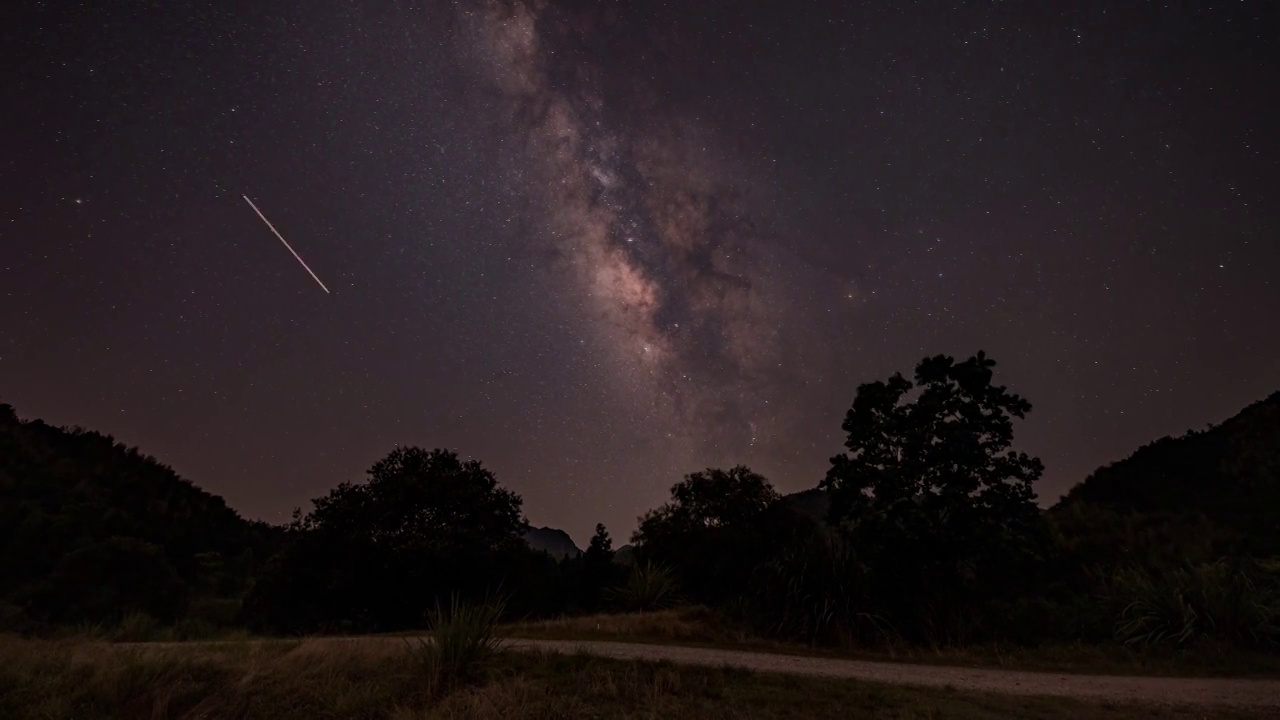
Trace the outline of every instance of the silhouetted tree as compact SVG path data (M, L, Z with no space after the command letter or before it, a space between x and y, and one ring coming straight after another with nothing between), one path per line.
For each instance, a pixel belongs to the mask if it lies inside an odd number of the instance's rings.
M361 629L389 629L416 625L440 597L457 592L469 597L495 591L506 577L519 574L532 553L521 538L528 526L521 513L521 497L499 486L493 474L476 461L462 461L452 451L398 448L370 468L365 484L344 483L314 502L313 510L293 525L293 545L273 563L250 599L250 612L261 625L293 631L322 627Z
M463 461L453 452L439 449L428 451L415 447L397 448L369 469L367 482L359 484L343 483L327 495L313 501L314 509L301 520L302 529L337 533L349 539L359 538L372 543L396 547L430 544L441 549L451 548L492 550L521 543L521 533L528 528L521 512L522 499L515 493L499 486L494 475L475 460Z
M608 563L613 561L614 553L612 546L612 541L604 525L597 524L595 532L590 541L588 549L585 555L588 562L601 563Z
M186 602L186 591L181 580L156 547L131 538L116 537L78 549L63 556L51 574L33 587L28 597L34 617L60 623L114 623L131 613L142 613L164 622L176 620Z
M685 476L684 480L671 487L671 501L643 516L635 540L641 543L659 531L678 528L684 530L733 526L755 518L779 497L767 479L744 466L737 466L729 470L711 468Z
M671 488L671 501L645 514L633 539L643 560L673 568L681 586L692 599L708 602L719 602L740 596L753 570L773 549L778 538L764 528L768 510L780 499L767 479L744 466L738 466L729 470L711 469L691 474Z
M586 611L595 611L601 608L605 592L620 582L625 574L622 567L615 562L615 555L612 545L612 541L604 525L598 524L581 561L582 572L581 593L581 604Z
M992 382L995 362L981 352L961 363L943 355L924 359L915 369L915 384L896 373L890 379L861 385L844 422L847 453L836 456L822 486L831 492L830 520L852 534L859 555L871 566L883 608L893 608L903 627L918 629L934 641L962 641L967 633L975 595L1001 592L1044 544L1045 532L1032 487L1044 469L1039 460L1010 449L1013 439L1013 418L1022 418L1031 409L1030 402Z

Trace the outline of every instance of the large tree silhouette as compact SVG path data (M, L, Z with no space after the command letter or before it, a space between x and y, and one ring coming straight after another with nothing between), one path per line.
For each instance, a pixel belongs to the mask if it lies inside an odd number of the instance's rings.
M366 483L345 483L313 502L315 508L293 525L294 544L274 560L247 603L252 618L261 625L287 631L322 629L389 629L417 625L441 597L454 593L473 597L495 591L509 578L519 575L530 554L521 537L527 528L518 494L499 486L493 474L476 461L462 461L452 451L398 448L370 468Z
M996 593L1003 578L1014 577L1028 553L1039 547L1043 527L1032 486L1044 469L1039 460L1013 450L1013 418L1023 418L1032 407L1025 399L993 383L994 361L981 352L960 363L944 355L923 359L915 369L914 383L895 373L890 379L861 385L844 422L847 453L836 456L822 486L831 491L831 521L853 535L858 552L877 570L878 584L888 594L885 603L905 609L912 601L923 603L919 611L931 615L937 607L952 613L967 612L965 598L974 587ZM949 623L950 619L932 617L915 619L937 629ZM962 631L948 625L947 634Z
M601 609L605 591L621 582L623 578L623 568L615 562L615 552L612 545L612 539L603 524L597 524L587 549L580 559L581 575L579 596L582 607L592 612Z
M776 543L786 532L771 530L791 509L778 502L779 496L767 479L743 465L727 470L710 468L687 476L671 488L671 501L645 514L633 538L643 559L674 567L682 586L693 599L709 602L721 602L741 595L745 590L751 574L764 558L776 549Z
M415 447L396 448L368 471L368 481L360 484L343 483L324 497L314 500L314 510L301 520L302 529L336 533L350 539L359 539L395 550L419 546L466 551L492 550L521 543L521 535L528 528L521 511L522 499L515 493L499 486L493 473L474 460L463 461L453 452L438 449L429 451Z
M671 500L661 507L648 513L642 518L636 539L642 543L658 532L732 526L754 518L779 497L767 479L743 465L727 470L712 468L688 475L671 488Z

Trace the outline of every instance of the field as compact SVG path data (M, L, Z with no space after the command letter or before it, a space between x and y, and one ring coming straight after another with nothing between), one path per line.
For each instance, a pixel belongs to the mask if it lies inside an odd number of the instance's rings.
M22 720L32 718L384 718L393 720L425 718L798 718L802 717L917 718L1175 718L1254 718L1267 716L1246 710L1142 706L886 686L870 683L755 673L725 668L703 668L545 653L498 652L466 674L444 675L432 671L413 644L393 639L320 639L287 641L230 641L217 643L117 644L85 640L47 641L8 639L0 641L0 717Z

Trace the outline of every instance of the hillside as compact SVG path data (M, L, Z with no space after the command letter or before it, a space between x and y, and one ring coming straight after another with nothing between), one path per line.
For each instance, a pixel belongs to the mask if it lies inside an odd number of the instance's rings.
M581 550L577 547L570 536L562 530L548 527L532 528L524 535L526 541L532 549L544 552L557 559L570 558L576 558L581 554Z
M1059 512L1078 503L1122 513L1200 514L1216 527L1231 531L1242 551L1259 554L1280 554L1280 391L1250 406L1224 422L1203 431L1191 431L1179 437L1165 437L1138 449L1129 457L1098 469L1079 485L1072 489L1053 510Z
M829 493L824 489L817 487L802 491L783 496L783 499L791 503L794 508L815 519L825 522L827 518L830 502Z
M123 611L140 610L162 618L178 614L191 596L232 596L243 591L255 567L265 556L279 530L243 519L220 498L200 489L154 459L97 432L53 427L39 420L21 421L11 406L0 404L0 602L30 609L43 621L111 621Z

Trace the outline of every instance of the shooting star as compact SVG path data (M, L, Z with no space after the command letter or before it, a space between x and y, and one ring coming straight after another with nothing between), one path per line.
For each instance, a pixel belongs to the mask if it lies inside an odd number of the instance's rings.
M242 195L243 198L263 221L276 237L277 237L324 291L328 294L331 293L323 283L276 229L254 203L246 195Z

